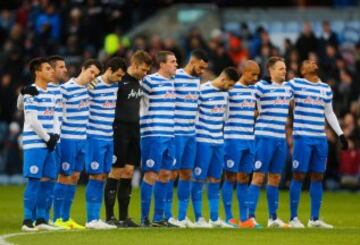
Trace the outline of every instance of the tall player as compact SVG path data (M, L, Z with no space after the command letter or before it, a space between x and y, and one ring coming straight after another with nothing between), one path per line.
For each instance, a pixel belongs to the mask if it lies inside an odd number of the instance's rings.
M279 197L279 192L278 188L281 177L281 173L285 164L288 150L285 134L285 127L288 116L289 103L292 98L291 87L284 83L286 72L286 67L283 59L279 57L270 57L267 63L267 68L269 72L271 81L262 80L255 84L259 115L256 121L255 127L256 147L254 170L252 181L248 191L249 214L256 225L255 215L260 189L265 180L266 174L268 178L266 188L268 208L269 212L268 227L277 227L282 228L288 226L282 220L277 217L277 213Z
M24 219L22 229L24 231L49 230L54 230L56 227L49 226L46 219L46 212L48 197L51 191L50 180L56 178L56 167L53 160L55 147L60 136L52 133L58 132L59 122L55 113L56 105L56 99L53 93L49 92L47 88L47 84L54 79L54 70L50 65L48 60L44 58L35 58L29 63L31 74L35 77L34 86L38 92L37 96L24 95L23 103L25 116L23 136L24 160L23 175L29 179L24 194ZM35 228L33 224L33 218L34 212L36 217Z
M61 86L63 98L63 121L61 129L61 164L59 177L54 190L54 224L67 229L72 228L81 229L85 228L74 221L70 217L70 211L76 188L77 183L84 165L85 157L88 119L89 115L89 96L87 86L90 82L94 80L101 70L101 65L97 60L90 59L85 61L81 68L81 72L78 77L72 78L67 82Z
M141 219L143 226L151 226L148 218L151 201L152 192L154 186L155 210L152 225L156 227L171 226L165 219L164 214L164 209L166 193L166 187L170 177L172 168L175 162L174 135L174 121L175 101L174 80L173 78L176 73L177 63L175 55L169 51L160 51L157 55L157 61L159 65L159 69L157 73L145 77L142 84L143 92L143 96L141 100L140 111L141 144L142 162L142 170L144 174L143 180L141 186L141 210L142 214Z
M56 109L55 113L57 114L58 120L61 127L62 117L62 95L60 89L60 84L67 80L67 70L64 58L60 56L55 55L49 57L48 61L50 65L54 70L55 74L54 80L48 83L47 87L49 91L55 95L56 101ZM36 96L40 93L36 88L36 86L29 85L24 87L21 91L21 93L18 98L18 102L17 106L19 110L23 110L24 105L23 104L23 95L27 94L32 96ZM47 203L46 214L45 220L49 220L51 206L52 206L54 196L53 191L57 176L56 178L48 182L50 193L47 199ZM60 153L60 147L56 147L56 151L54 155L53 159L56 163L59 169ZM53 132L59 135L60 135L60 132ZM60 127L57 128L60 129Z
M179 212L178 221L180 221L181 225L187 227L192 225L191 221L186 217L187 209L191 191L191 182L192 170L194 165L196 150L195 127L195 121L197 113L198 102L200 81L200 77L208 65L208 58L206 52L200 49L192 51L188 64L182 69L178 69L175 76L175 91L176 95L175 116L175 149L176 163L171 178L167 187L167 192L165 210L165 217L169 223L180 224L172 216L173 183L179 174L180 176L178 186L178 197L179 203L178 208Z
M146 51L137 51L131 58L130 64L125 75L119 83L118 87L115 116L115 120L113 125L114 133L114 151L116 160L113 164L110 172L106 181L105 192L106 220L108 224L112 224L121 227L137 227L138 225L128 217L128 208L131 196L131 182L133 175L135 166L139 166L140 160L140 130L139 121L140 101L142 94L140 82L147 74L150 70L152 62L151 56ZM117 196L119 211L119 220L116 219L114 213L114 205Z
M86 171L89 175L89 180L86 189L86 198L87 220L85 227L91 229L111 229L117 226L105 223L100 218L100 211L102 200L105 179L110 170L113 159L113 129L112 127L115 115L116 98L118 87L118 83L125 74L126 70L125 60L115 57L108 60L104 67L105 73L97 78L97 83L94 89L89 91L90 102L89 113L89 122L87 130L87 153L85 159L85 167Z
M319 215L323 190L322 183L325 170L328 152L327 138L325 132L325 119L340 138L343 148L347 148L347 142L337 120L332 108L332 91L330 86L322 82L318 75L319 70L317 65L314 61L306 60L302 64L301 73L304 78L296 78L289 82L293 90L294 96L294 123L293 128L294 142L293 165L293 177L290 187L290 205L291 215L289 225L295 228L303 228L304 226L297 217L298 206L299 204L302 185L307 172L310 172L310 176L311 180L310 185L311 213L310 219L308 223L308 227L326 228L334 228L332 226L319 219Z
M195 216L195 227L204 228L218 227L231 228L233 227L220 219L218 214L219 210L219 190L222 173L224 157L224 146L223 129L228 99L228 95L227 91L238 81L239 76L234 68L229 67L223 70L221 74L212 81L202 84L200 88L199 105L198 116L196 122L196 141L197 143L195 164L193 172L192 198ZM210 220L208 224L202 216L202 189L206 179L208 183L208 197L210 213Z
M222 191L223 203L225 211L227 223L236 226L243 228L253 228L255 225L248 216L247 197L247 191L254 160L255 149L254 134L255 114L256 106L255 87L253 86L258 79L260 68L256 62L248 60L243 65L242 75L239 80L229 92L229 97L228 116L224 127L225 149L225 162L224 166L225 174L225 180L223 184ZM236 188L240 214L240 223L232 217L232 200L234 183L237 183Z

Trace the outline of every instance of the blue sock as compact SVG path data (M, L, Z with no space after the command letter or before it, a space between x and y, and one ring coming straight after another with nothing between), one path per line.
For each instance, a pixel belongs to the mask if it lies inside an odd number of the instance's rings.
M87 218L87 222L89 222L93 220L98 220L100 216L100 210L102 201L103 187L104 182L99 180L89 179L86 189L86 198Z
M141 221L143 224L144 219L149 217L150 206L151 204L151 200L153 185L151 185L147 183L143 180L141 184Z
M48 200L45 214L45 220L48 221L50 220L50 211L53 204L54 196L54 187L56 182L52 181L49 181L48 183L50 191L49 189L49 191L50 195Z
M33 214L35 211L36 204L37 200L37 196L39 192L40 188L40 181L39 179L29 178L24 193L24 220L33 220Z
M255 217L255 214L258 201L260 189L260 187L256 185L251 184L248 189L248 197L249 213L249 217Z
M248 210L248 203L247 199L248 195L248 184L246 183L237 183L237 196L239 207L239 213L240 221L242 222L246 221L249 217Z
M40 188L39 192L37 196L36 211L36 219L43 219L46 221L48 221L46 213L48 207L50 202L50 198L52 189L52 185L51 181L41 181L40 184Z
M317 220L319 219L319 215L321 204L323 192L323 188L322 183L321 181L311 181L310 185L310 189L311 207L311 220Z
M153 219L155 222L162 221L164 218L164 205L165 207L167 184L169 183L163 183L157 180L154 186L154 194L155 200L154 211L154 215Z
M165 210L165 219L168 220L171 216L172 218L172 208L173 194L174 182L175 181L171 180L167 183L166 192Z
M69 220L70 216L71 207L74 197L76 189L76 186L74 185L66 185L66 190L64 198L63 207L61 213L62 211L62 220L65 221Z
M53 216L53 220L54 222L58 219L62 217L62 211L64 200L67 185L60 183L56 183L54 189L54 201Z
M188 205L191 191L191 181L189 180L183 180L179 179L178 186L178 206L179 204L178 211L178 220L181 221L185 219L187 212Z
M218 220L219 214L219 207L220 183L208 183L208 197L210 213L210 218L213 222L214 221Z
M199 182L195 181L193 182L192 183L192 188L191 192L193 207L195 217L195 221L198 221L199 218L202 217L202 192L203 182Z
M291 212L290 216L290 220L295 219L293 218L297 217L298 213L297 214L299 204L302 187L302 183L301 181L297 181L293 179L291 182L290 187L289 193L290 199L290 212Z
M227 180L225 180L222 187L222 193L223 205L225 210L226 220L227 221L233 218L232 209L232 199L233 189L234 183Z
M273 219L273 220L277 219L277 213L279 197L279 190L278 186L267 185L266 187L267 199L269 214L269 218Z

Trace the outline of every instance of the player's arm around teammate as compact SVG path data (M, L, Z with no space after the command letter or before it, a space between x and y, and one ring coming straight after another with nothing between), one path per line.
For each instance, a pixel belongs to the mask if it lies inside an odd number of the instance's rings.
M70 218L70 212L77 185L85 160L87 132L86 131L88 125L89 115L89 97L87 85L99 75L101 71L101 65L97 60L89 59L84 62L81 68L81 72L76 78L72 78L67 82L61 86L61 90L63 97L63 120L61 128L61 161L60 172L57 184L55 186L54 195L55 203L59 211L56 215L54 214L55 225L68 229L73 228L83 229L84 227L78 224Z
M225 178L222 188L222 195L226 218L227 223L237 227L238 225L243 228L252 228L256 226L248 216L247 199L247 190L254 159L255 143L254 129L256 104L255 89L253 85L258 79L260 68L256 62L249 60L244 63L242 67L242 75L233 88L229 92L229 97L228 114L224 129L225 147L224 145L225 155L224 162ZM232 217L232 204L233 188L236 184L238 204L239 202L240 222Z
M117 226L105 223L100 218L100 212L102 201L104 185L105 179L111 168L113 160L113 129L112 127L115 115L116 100L118 87L118 83L126 73L126 65L124 60L118 57L114 57L106 61L104 65L104 73L96 78L98 82L94 88L89 91L89 121L87 129L87 149L85 159L85 169L89 176L89 180L86 189L86 199L87 221L85 227L89 229L110 229L117 228Z
M113 224L122 227L136 227L139 226L128 217L128 209L130 201L132 188L131 182L134 172L134 168L140 164L140 132L139 119L140 101L142 94L141 81L147 74L150 70L152 62L151 56L146 51L137 51L131 58L130 64L125 75L119 83L118 87L115 114L115 120L113 126L114 136L113 134L115 162L114 161L110 172L106 181L105 191L104 195L106 211L106 220L108 224ZM114 207L116 199L118 200L119 214L119 219L116 219L114 213Z

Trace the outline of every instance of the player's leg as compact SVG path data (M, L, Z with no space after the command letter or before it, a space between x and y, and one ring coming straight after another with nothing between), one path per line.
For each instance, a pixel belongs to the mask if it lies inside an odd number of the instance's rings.
M153 225L158 226L163 226L176 227L179 225L176 223L168 223L168 222L165 216L165 207L168 183L171 177L171 173L172 169L176 162L175 155L175 143L173 137L163 142L165 146L164 151L162 157L160 169L158 177L154 187L154 195L155 199Z
M315 145L309 168L311 180L310 187L311 209L311 215L310 219L308 223L308 227L325 228L333 228L333 226L326 223L320 219L320 210L322 201L323 191L323 187L322 182L324 177L324 173L326 169L326 164L328 152L328 144L326 139L317 139Z
M207 177L208 167L209 169L210 161L212 156L212 152L211 145L206 143L197 142L196 151L196 155L194 167L193 172L193 180L191 190L191 195L194 213L195 219L195 227L204 228L209 228L211 227L205 220L202 215L202 198L203 186Z
M24 177L28 178L28 182L25 189L24 194L24 217L22 229L24 231L34 231L38 230L33 224L34 218L33 214L35 213L38 196L40 189L40 179L42 175L44 163L47 155L47 149L28 149L24 151L24 158L23 173Z
M66 228L70 228L63 224L62 217L63 213L65 197L69 186L72 185L72 168L75 163L76 145L75 141L66 139L62 139L60 146L61 157L60 164L60 170L57 183L55 184L54 191L54 211L53 220L55 225L61 227Z
M292 179L290 185L289 193L290 209L290 217L289 226L292 228L303 228L304 226L298 218L298 208L300 200L302 185L308 171L310 161L312 153L312 148L310 144L308 144L306 140L301 138L294 138L294 146L292 162L293 174Z
M226 215L225 221L233 225L237 225L236 219L233 219L232 208L232 200L234 187L236 183L236 176L239 169L239 163L241 156L241 150L239 147L240 145L235 143L237 142L233 140L225 140L225 151L224 162L225 160L224 169L224 180L222 188L222 196L223 204L225 212L225 217Z
M117 196L119 181L122 175L122 173L127 162L129 140L128 139L128 131L125 123L120 125L114 125L113 129L114 129L113 139L114 145L114 153L115 161L112 166L111 170L106 180L104 196L105 202L106 221L111 224L119 225L118 221L115 217L114 212L114 207Z
M75 151L73 156L69 156L72 160L73 158L73 162L68 162L70 163L70 167L66 173L71 178L67 178L67 185L62 211L62 215L61 217L63 222L69 227L73 229L84 229L84 227L76 222L72 219L70 217L72 204L74 199L77 184L80 178L80 174L84 167L85 157L87 145L86 140L75 140L74 143Z
M160 169L164 148L164 144L160 144L158 140L152 137L141 138L141 150L142 156L141 160L142 164L142 170L144 174L141 185L141 224L146 227L150 226L149 215L152 195L153 191L153 187L158 177L158 173Z
M49 208L51 205L52 198L51 197L53 194L53 190L56 178L58 173L57 168L57 163L55 160L55 152L48 152L45 160L43 170L42 177L40 181L40 188L39 193L37 198L36 211L36 227L40 230L57 230L54 226L49 225L48 220L49 222Z
M208 199L210 212L210 216L209 223L212 227L229 228L234 228L234 226L223 221L219 216L219 207L220 185L223 168L224 150L224 144L219 144L215 146L213 144L213 152L208 171L207 175L208 177Z
M254 228L255 226L254 222L249 218L248 202L247 198L248 194L248 186L250 179L250 175L252 171L253 162L254 162L253 142L251 142L249 148L245 151L240 160L239 172L237 175L237 196L239 207L239 215L240 219L239 228Z
M87 221L85 227L89 229L113 229L117 226L108 224L100 220L100 212L104 187L104 183L107 173L109 172L112 161L113 153L113 141L102 141L94 139L88 139L88 145L86 159L85 164L86 162L86 171L89 175L89 179L86 188L86 199Z
M257 224L255 220L255 215L258 202L259 195L260 193L260 189L264 182L266 173L268 172L269 165L271 156L273 155L274 149L274 145L271 139L267 138L258 138L256 140L255 161L253 167L252 181L248 189L248 199L247 197L249 208L249 217Z
M178 151L178 144L176 144L177 158L179 156L180 162L175 163L180 165L179 177L177 193L178 197L178 220L183 221L187 227L192 227L193 223L188 219L186 217L189 201L191 193L191 185L192 171L194 167L195 160L196 154L196 141L195 136L190 136L185 143L184 150L182 151Z
M284 223L281 219L277 217L277 213L279 200L279 186L281 179L281 174L285 165L287 157L287 144L285 139L277 139L275 143L276 149L271 157L271 161L269 165L269 169L268 180L266 187L267 198L269 217L268 223L268 227L284 228L289 226Z

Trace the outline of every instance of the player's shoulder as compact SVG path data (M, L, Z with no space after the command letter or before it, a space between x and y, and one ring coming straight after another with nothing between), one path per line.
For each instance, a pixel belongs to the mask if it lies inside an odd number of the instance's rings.
M211 85L211 81L206 81L208 82L205 82L201 84L200 85L200 89L202 90L206 90L211 88L212 86Z

